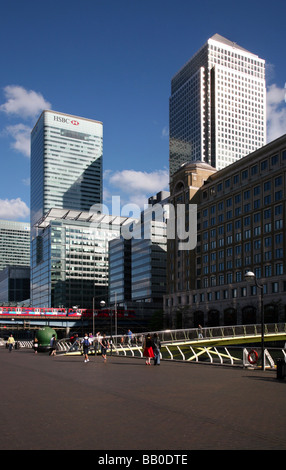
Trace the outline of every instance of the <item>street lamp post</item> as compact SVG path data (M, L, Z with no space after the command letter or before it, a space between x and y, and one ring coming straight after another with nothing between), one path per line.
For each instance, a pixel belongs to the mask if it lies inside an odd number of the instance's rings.
M100 307L103 308L105 307L106 303L103 299L101 302L100 300Z
M248 282L252 282L254 281L257 288L260 289L260 294L261 314L261 340L262 360L262 370L265 370L265 364L264 343L264 302L263 293L264 295L263 289L263 285L258 283L256 275L253 272L249 271L245 274L245 278Z
M93 329L92 333L94 338L95 331L94 324L94 313L95 315L94 308L94 298L93 296L93 301L92 316Z
M114 307L115 317L115 338L117 338L117 294L115 291L115 303Z

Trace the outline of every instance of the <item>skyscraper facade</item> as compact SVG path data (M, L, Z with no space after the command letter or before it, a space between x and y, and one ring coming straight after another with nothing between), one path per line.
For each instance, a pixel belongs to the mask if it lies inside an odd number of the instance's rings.
M92 308L94 298L95 302L95 308L99 308L100 301L104 299L107 303L109 278L108 273L108 247L109 241L120 236L121 226L127 221L127 217L117 217L89 212L75 211L60 209L52 209L36 224L38 235L32 240L31 247L31 304L35 307L62 307L70 308L75 305L81 308Z
M200 161L207 163L219 170L263 146L266 142L266 97L265 74L265 61L259 57L216 33L178 72L171 81L171 95L169 103L169 122L170 134L169 165L171 178L183 163Z
M110 305L118 304L120 306L128 306L136 311L136 316L145 322L150 320L152 316L163 308L163 296L166 292L167 235L168 202L169 192L161 191L148 199L148 205L141 214L141 218L132 224L132 239L126 239L122 236L109 242L109 297Z
M194 249L182 251L178 249L178 240L168 240L167 277L167 294L165 298L165 315L170 319L169 324L176 328L187 327L245 324L254 324L261 321L261 305L259 301L259 290L255 284L250 285L244 275L249 271L254 273L259 283L263 287L265 323L286 322L286 237L285 232L286 194L285 190L286 172L286 134L218 172L206 163L189 163L178 170L174 176L170 188L170 204L184 203L197 205L197 228L197 244ZM182 315L182 324L176 324L177 313Z
M42 113L32 131L31 138L31 227L48 211L53 208L89 211L93 204L102 202L102 162L103 140L103 126L101 122L69 115L49 110Z
M12 265L29 267L30 263L30 224L25 222L18 222L14 221L0 220L0 270Z
M114 306L116 302L121 305L131 301L131 239L127 240L122 236L111 240L109 243L109 304Z

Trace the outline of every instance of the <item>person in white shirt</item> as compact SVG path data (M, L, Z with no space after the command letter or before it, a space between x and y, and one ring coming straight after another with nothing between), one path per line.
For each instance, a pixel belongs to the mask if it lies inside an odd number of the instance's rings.
M103 337L101 335L99 330L96 334L95 347L95 356L99 351L99 346L101 341Z
M81 343L83 346L83 353L85 357L84 363L89 362L88 353L89 353L89 349L91 342L90 337L89 339L87 332L81 342Z

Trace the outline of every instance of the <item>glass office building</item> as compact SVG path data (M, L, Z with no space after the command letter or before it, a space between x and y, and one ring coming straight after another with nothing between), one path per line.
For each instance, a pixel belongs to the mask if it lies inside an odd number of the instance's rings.
M199 161L207 163L219 170L265 145L266 141L266 104L265 61L252 53L216 33L181 69L173 78L171 84L171 95L169 103L169 126L170 130L169 165L171 177L179 169L182 164Z
M25 222L17 222L4 220L0 220L0 270L1 270L10 265L26 266L30 266L30 224Z
M163 308L163 296L166 292L166 272L167 250L167 231L166 222L152 220L144 224L139 222L134 227L133 238L130 240L126 240L122 237L112 240L109 244L109 301L112 306L116 304L119 307L134 309L137 317L146 320L150 320L151 316L157 311Z
M64 208L85 211L89 211L93 204L102 202L102 163L103 141L103 126L101 122L48 110L42 113L31 133L31 227L51 208Z
M141 220L132 225L132 238L127 240L122 237L112 240L109 244L109 294L110 304L114 305L115 301L120 306L124 306L134 309L138 318L150 319L153 313L163 308L163 296L166 291L166 271L167 249L167 225L166 221L167 211L164 205L167 205L169 193L165 192L161 192L148 199L149 207L141 215Z
M30 266L18 266L8 266L0 272L0 303L5 305L8 302L16 303L20 302L29 301L30 297Z
M132 300L136 302L147 302L161 306L163 297L166 291L166 272L167 250L167 227L165 222L151 220L143 224L139 223L137 230L135 227L134 237L131 241L131 250L132 264L131 268L132 280L131 288L132 296ZM141 230L141 238L138 237ZM138 236L135 234L138 229Z
M31 251L31 302L33 306L42 307L64 307L69 308L76 305L82 308L93 308L93 297L95 300L95 308L98 308L101 300L108 300L109 265L108 254L109 241L119 236L121 227L128 219L88 212L74 211L59 209L51 209L36 225L37 236L32 240Z
M121 305L124 305L131 300L131 240L127 240L122 237L111 240L109 243L109 302L111 306L117 303Z

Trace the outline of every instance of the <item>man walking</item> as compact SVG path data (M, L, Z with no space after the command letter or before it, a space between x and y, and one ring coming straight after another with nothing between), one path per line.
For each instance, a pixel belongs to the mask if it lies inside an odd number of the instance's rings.
M128 344L131 345L133 336L133 333L132 332L129 328L127 334L128 340Z
M12 334L11 334L7 341L9 352L11 352L14 344L15 344L15 341Z
M83 346L83 353L85 357L84 363L85 361L85 363L89 362L88 353L89 353L89 349L91 342L90 337L89 339L87 332L81 343Z

